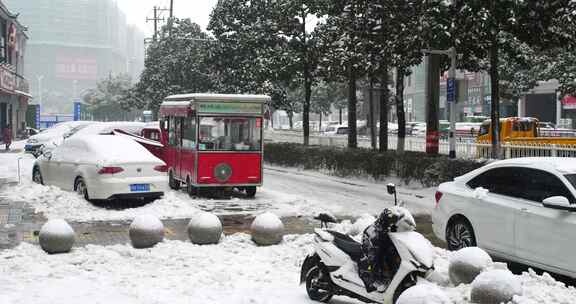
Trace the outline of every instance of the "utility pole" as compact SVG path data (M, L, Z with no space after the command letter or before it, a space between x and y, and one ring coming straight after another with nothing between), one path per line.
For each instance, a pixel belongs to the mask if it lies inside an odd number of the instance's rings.
M174 0L170 0L169 18L169 36L171 36L173 23L173 8Z
M155 41L157 40L158 30L158 21L164 21L164 18L159 18L159 12L163 10L156 6L154 6L153 11L154 17L152 18L146 18L146 22L151 21L155 22L154 23L154 30L153 41Z

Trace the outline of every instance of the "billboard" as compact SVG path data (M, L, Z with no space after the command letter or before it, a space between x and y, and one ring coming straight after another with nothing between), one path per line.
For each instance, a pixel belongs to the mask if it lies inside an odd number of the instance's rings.
M87 58L70 56L57 56L55 68L56 68L55 74L57 79L78 80L98 80L98 65L96 59Z

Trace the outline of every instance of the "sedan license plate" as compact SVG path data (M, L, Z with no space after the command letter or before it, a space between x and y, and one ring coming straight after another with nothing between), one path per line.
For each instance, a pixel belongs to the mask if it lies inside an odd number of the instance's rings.
M131 184L130 187L131 192L149 192L150 190L150 185L148 184Z

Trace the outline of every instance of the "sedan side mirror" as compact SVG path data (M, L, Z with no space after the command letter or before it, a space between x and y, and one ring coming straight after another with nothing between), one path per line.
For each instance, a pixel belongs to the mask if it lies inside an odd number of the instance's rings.
M49 151L47 151L43 153L43 155L46 159L50 160L52 157L52 153Z
M566 197L562 196L555 196L544 199L542 203L544 207L554 209L568 211L576 211L576 205L572 205Z

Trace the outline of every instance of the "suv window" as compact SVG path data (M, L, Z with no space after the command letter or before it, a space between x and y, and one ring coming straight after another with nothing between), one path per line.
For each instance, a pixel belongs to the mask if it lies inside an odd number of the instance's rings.
M564 196L572 203L576 203L576 201L571 193L566 187L561 180L551 173L535 169L519 167L505 167L503 168L497 168L487 171L468 182L467 185L474 189L478 187L482 187L493 193L514 197L521 198L537 202L541 202L546 198L553 196Z

